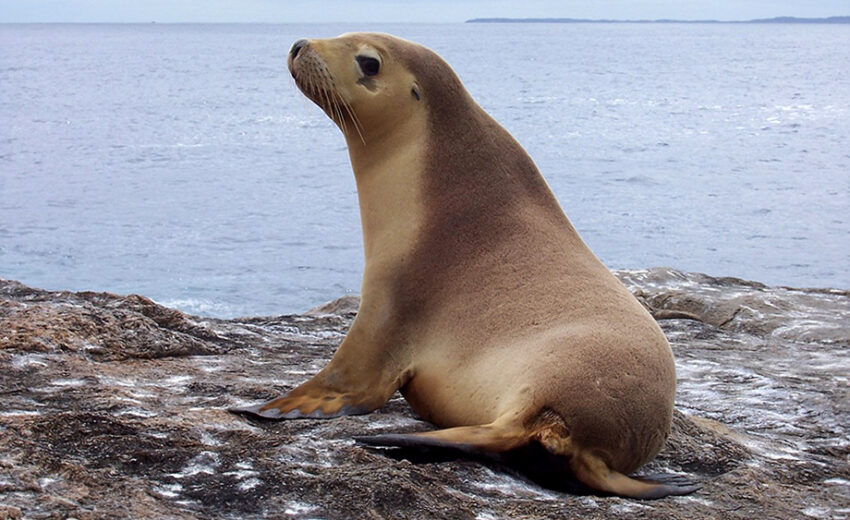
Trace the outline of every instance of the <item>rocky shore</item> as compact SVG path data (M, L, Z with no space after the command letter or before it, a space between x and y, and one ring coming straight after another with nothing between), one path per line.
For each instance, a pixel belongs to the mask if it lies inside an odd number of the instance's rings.
M350 438L357 435L426 429L397 394L383 410L369 415L322 421L255 422L225 412L229 406L276 396L319 370L331 356L355 315L357 299L348 297L300 315L217 320L192 316L161 306L142 296L42 291L0 279L0 518L153 519L504 519L583 518L850 519L850 291L777 288L740 280L655 269L616 273L659 320L672 345L677 361L679 384L673 432L664 452L642 471L687 473L704 485L690 496L647 502L569 492L565 485L551 490L529 481L521 471L492 460L470 460L441 454L389 456L357 447Z

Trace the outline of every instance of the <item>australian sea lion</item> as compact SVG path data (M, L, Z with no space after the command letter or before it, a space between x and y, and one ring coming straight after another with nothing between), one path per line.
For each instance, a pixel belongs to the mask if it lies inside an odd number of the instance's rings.
M692 492L697 486L633 479L626 475L657 455L670 430L675 387L675 367L670 347L656 322L583 243L525 150L470 97L451 68L434 51L385 34L347 34L333 39L297 41L291 49L287 63L300 90L325 111L345 135L356 180L362 220L365 255L361 305L350 330L328 365L311 379L276 400L234 411L272 419L323 418L367 413L381 407L397 389L421 417L445 429L424 433L361 437L363 443L381 446L444 446L484 452L509 452L537 442L555 463L570 469L578 480L596 490L630 497L651 498Z

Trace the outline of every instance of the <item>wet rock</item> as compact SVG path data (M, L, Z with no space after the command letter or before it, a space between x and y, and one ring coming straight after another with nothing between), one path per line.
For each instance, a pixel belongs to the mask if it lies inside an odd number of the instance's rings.
M352 435L428 429L397 395L376 414L323 421L254 422L226 413L226 407L275 396L304 380L325 365L353 319L358 301L350 296L300 315L220 320L189 316L140 296L39 291L9 280L0 285L0 519L36 518L326 518L330 519L397 518L495 519L500 518L848 518L850 514L850 355L850 293L843 291L774 288L740 280L658 269L616 273L659 319L677 355L679 390L672 434L663 453L640 472L689 473L705 486L693 495L650 502L587 495L566 485L539 486L506 461L409 454L387 456L353 445Z

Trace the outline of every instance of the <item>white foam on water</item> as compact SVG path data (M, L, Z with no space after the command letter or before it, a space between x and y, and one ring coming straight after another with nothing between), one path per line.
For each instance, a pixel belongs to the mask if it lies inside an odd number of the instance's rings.
M225 303L199 298L173 298L156 301L157 304L167 307L176 309L188 314L210 316L231 316L235 314L233 307Z

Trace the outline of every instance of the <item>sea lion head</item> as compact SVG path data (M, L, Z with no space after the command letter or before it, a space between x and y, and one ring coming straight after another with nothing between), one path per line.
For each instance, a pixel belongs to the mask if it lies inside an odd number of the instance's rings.
M459 88L465 93L453 71L437 54L418 44L389 35L376 33L347 33L335 38L299 40L293 44L288 57L289 69L299 89L322 109L341 129L350 143L354 140L367 144L388 132L394 132L434 104L436 95Z

